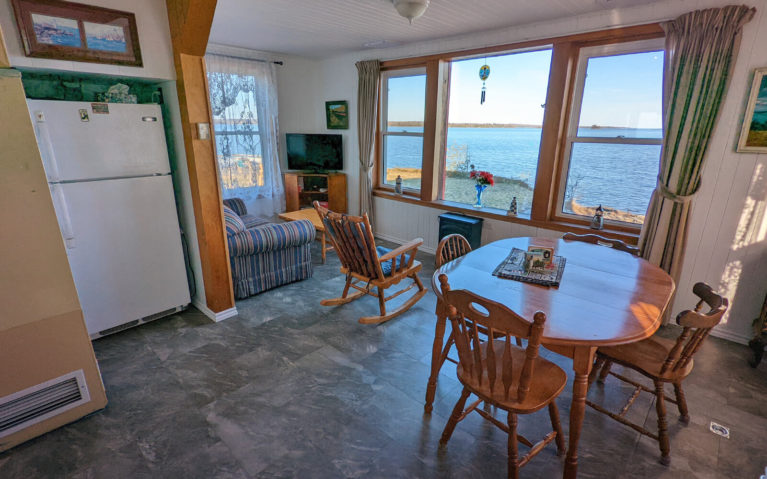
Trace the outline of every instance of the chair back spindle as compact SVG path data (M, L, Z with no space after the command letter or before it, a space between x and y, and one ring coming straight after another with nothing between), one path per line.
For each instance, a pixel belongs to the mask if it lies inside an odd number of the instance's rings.
M504 306L465 290L451 290L446 275L442 274L438 277L452 327L459 358L459 363L475 387L485 390L492 396L500 390L504 399L515 398L519 402L524 401L529 391L546 319L544 312L536 312L531 323ZM512 348L520 348L511 342L516 338L523 338L528 340L522 364L514 364ZM480 328L487 330L487 338L498 338L494 340L481 341ZM516 378L517 385L516 391L511 390ZM497 347L503 347L502 351L497 351Z
M440 241L437 249L435 259L437 269L444 264L468 253L472 251L471 246L466 238L459 234L451 234L446 236Z
M367 214L360 216L354 216L333 212L319 205L314 205L317 211L333 246L337 253L342 265L352 273L367 277L383 279L384 275L379 262L371 226Z
M700 282L694 285L693 292L699 299L694 310L681 311L675 321L684 328L669 353L661 369L661 374L682 369L688 366L693 356L698 350L714 326L718 325L729 306L728 300L714 292L711 287L704 283ZM705 306L709 306L707 312L702 312Z

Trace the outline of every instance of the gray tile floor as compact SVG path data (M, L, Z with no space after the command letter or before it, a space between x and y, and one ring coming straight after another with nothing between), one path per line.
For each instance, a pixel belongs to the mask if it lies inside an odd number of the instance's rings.
M319 299L337 295L343 286L336 257L331 252L327 266L316 263L314 278L280 288L238 303L239 316L214 325L195 309L94 342L109 399L108 408L0 455L0 478L235 478L254 477L477 478L506 477L506 436L475 413L459 424L446 450L438 447L439 436L460 390L453 368L446 366L440 378L434 414L422 414L433 332L435 296L431 293L401 317L379 326L359 325L356 318L377 310L377 301L371 297L337 308L320 307ZM678 423L675 409L669 408L672 466L661 466L656 443L588 408L580 444L579 477L757 478L767 463L767 361L756 370L747 366L748 348L711 337L696 357L695 370L685 383L692 419L687 428ZM522 470L522 477L561 477L563 462L551 444ZM632 391L611 378L604 387L593 387L588 397L618 409ZM549 425L546 411L520 418L520 431L530 438L542 437ZM643 394L630 412L630 418L654 427L656 419L652 397ZM566 435L571 383L557 400ZM707 431L712 419L731 428L731 439L723 439ZM431 279L433 256L422 255L424 281ZM548 352L544 353L571 374L571 362Z

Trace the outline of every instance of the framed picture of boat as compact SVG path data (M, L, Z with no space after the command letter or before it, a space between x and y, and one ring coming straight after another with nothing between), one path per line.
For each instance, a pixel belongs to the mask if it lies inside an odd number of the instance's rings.
M328 101L326 104L326 125L328 129L349 129L348 106L347 101Z
M135 17L133 13L70 2L55 0L11 0L14 10L17 25L26 56L30 57L136 66L143 66L140 49Z
M739 152L767 152L767 68L762 68L755 71L750 95L747 106L737 150Z

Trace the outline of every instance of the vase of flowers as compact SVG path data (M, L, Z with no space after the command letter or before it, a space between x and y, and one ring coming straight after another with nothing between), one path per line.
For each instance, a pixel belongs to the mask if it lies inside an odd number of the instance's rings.
M486 171L475 170L472 165L472 169L470 173L470 178L475 179L475 186L477 193L476 202L474 205L475 208L483 208L482 199L482 195L486 188L494 185L494 179L492 174Z

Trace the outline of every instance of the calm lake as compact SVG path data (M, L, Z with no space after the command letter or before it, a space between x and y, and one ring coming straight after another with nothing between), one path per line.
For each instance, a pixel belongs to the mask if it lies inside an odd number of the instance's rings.
M660 145L643 145L576 143L571 156L569 178L564 199L575 199L579 204L589 206L601 205L636 214L645 214L651 194L655 186L659 167ZM448 131L447 168L467 160L478 169L490 171L494 175L523 180L532 187L535 180L541 132L541 128L488 128L450 127ZM417 137L388 136L386 145L388 161L387 167L421 168L422 139ZM578 136L642 138L662 138L661 129L581 128ZM390 131L423 131L416 127L393 127Z

